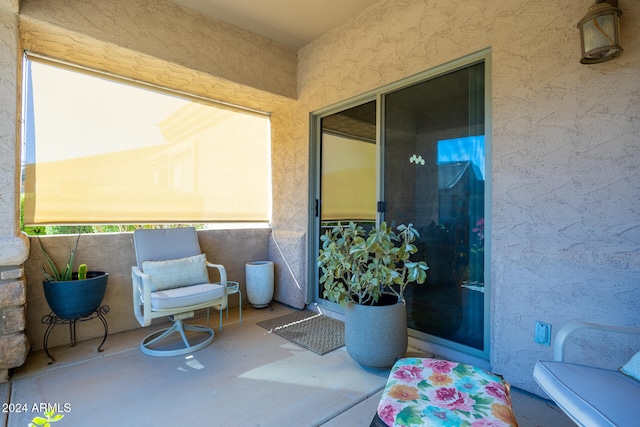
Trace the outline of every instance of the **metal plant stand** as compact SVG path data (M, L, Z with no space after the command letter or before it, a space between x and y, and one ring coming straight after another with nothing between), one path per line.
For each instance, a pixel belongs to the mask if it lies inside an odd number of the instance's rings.
M79 322L84 322L92 320L96 318L100 319L104 327L104 336L102 341L98 347L98 352L102 352L102 346L106 340L108 333L108 325L104 315L108 313L111 309L106 305L101 305L93 312L86 316L74 319L68 319L56 316L53 312L43 317L41 322L48 325L44 337L44 349L45 353L51 360L49 364L55 363L55 359L50 355L48 348L48 339L53 329L56 325L63 324L69 325L71 346L75 346L76 342L76 324Z

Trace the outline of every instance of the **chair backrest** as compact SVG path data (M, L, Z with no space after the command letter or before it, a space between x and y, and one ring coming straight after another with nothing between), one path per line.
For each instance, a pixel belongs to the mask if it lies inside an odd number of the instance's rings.
M141 229L135 230L133 236L137 264L140 269L143 261L157 261L182 258L198 255L202 253L199 245L197 232L195 228L191 227L183 227L185 228L165 229Z

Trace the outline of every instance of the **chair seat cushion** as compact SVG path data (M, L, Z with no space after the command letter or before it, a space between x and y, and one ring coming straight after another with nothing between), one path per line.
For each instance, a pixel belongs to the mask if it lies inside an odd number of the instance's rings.
M201 304L213 300L221 298L225 295L226 290L224 286L220 284L203 283L205 284L200 284L171 289L162 290L151 293L151 304L152 310L164 310Z
M582 365L552 361L538 361L534 368L534 377L543 390L557 403L559 407L579 424L587 426L636 426L640 417L640 382L628 377L617 371Z
M517 426L512 408L509 385L498 376L474 366L443 360L427 358L404 358L396 362L392 369L378 407L377 415L381 421L390 426Z

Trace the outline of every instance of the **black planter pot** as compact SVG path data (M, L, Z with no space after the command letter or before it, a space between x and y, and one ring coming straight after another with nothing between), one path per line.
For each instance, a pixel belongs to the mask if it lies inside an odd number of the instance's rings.
M56 316L66 319L77 319L91 314L99 307L105 294L108 278L108 273L95 271L89 271L85 280L77 280L77 274L73 276L76 280L66 281L43 281L44 292L47 301L51 309Z

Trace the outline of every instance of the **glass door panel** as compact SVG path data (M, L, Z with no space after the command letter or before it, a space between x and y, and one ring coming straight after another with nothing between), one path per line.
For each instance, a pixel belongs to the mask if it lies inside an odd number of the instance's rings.
M427 282L423 285L410 285L405 293L409 328L485 352L484 251L484 185L485 181L484 134L484 63L478 63L384 95L383 123L384 183L385 220L392 225L412 223L421 234L416 243L420 250L415 259L424 259L429 266Z
M369 228L375 223L377 202L376 189L376 101L371 101L367 103L321 118L320 177L320 198L319 209L320 225L319 236L338 222L346 223L353 221ZM323 288L318 288L318 298L323 298Z

